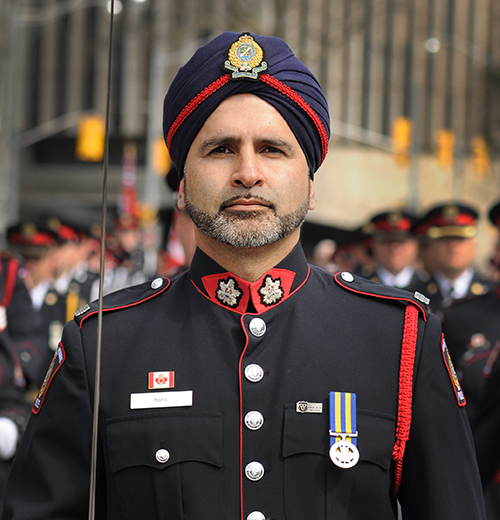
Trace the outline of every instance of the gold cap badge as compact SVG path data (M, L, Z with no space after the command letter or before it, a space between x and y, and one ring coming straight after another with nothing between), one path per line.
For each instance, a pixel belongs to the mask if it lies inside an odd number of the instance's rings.
M228 70L232 71L231 77L234 79L245 78L258 79L260 73L267 70L268 66L264 59L264 54L262 49L249 33L243 33L236 42L232 44L228 52L228 57L223 66Z

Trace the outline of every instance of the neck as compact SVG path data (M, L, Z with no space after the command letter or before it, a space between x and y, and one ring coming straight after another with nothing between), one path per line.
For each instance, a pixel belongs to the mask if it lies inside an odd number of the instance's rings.
M255 282L264 274L283 260L292 250L298 242L300 234L300 229L295 230L287 237L271 244L256 248L239 248L219 242L213 239L196 229L196 239L198 247L222 267L228 271L241 278L250 282Z
M468 268L452 269L454 268L441 268L441 273L447 278L452 281L453 281L460 277Z

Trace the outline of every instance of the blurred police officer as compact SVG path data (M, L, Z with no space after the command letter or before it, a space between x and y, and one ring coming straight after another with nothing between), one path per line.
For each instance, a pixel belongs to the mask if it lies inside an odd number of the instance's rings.
M61 337L64 324L73 317L74 311L89 301L90 283L97 275L89 272L84 266L86 257L90 254L90 244L83 230L76 230L74 225L62 221L56 216L46 218L25 219L8 230L7 237L11 250L21 255L24 261L21 270L22 276L29 291L40 333L43 339L42 345L38 350L38 372L33 381L37 389L41 385ZM26 321L32 320L27 313Z
M443 328L452 358L458 367L458 374L468 402L467 409L477 444L478 459L485 489L488 519L500 519L500 488L499 483L500 451L497 445L500 432L500 424L497 419L499 414L500 392L500 284L487 286L487 291L479 295L470 294L466 298L454 301L443 313ZM495 203L489 211L489 219L496 228L500 230L500 203Z
M370 282L346 272L335 274L308 264L299 242L300 227L309 209L315 208L314 175L327 154L329 131L328 105L315 78L281 39L257 35L224 33L199 49L173 80L165 100L164 135L173 161L181 176L177 205L193 219L198 247L188 270L171 280L163 278L109 295L104 301L96 482L96 517L103 518L282 520L396 518L399 498L405 519L484 519L482 496L462 394L441 338L441 324L412 293ZM46 384L35 401L32 416L15 461L7 494L6 519L87 518L89 487L97 307L93 304L80 310L66 328Z
M44 346L44 341L28 291L20 275L23 260L8 250L0 255L0 505L3 504L8 474L20 439L28 421L30 406L27 393L30 388L38 383L38 376L40 369L40 356Z
M38 389L48 366L46 354L48 350L48 338L42 317L38 311L43 304L47 292L53 281L55 265L55 252L58 246L57 237L43 219L25 219L7 229L7 239L9 246L9 254L13 255L12 259L4 258L3 272L8 273L9 269L16 269L12 261L17 261L17 271L13 297L7 309L8 323L11 328L10 335L27 380L27 386Z
M412 235L411 230L415 220L411 214L405 211L395 210L375 214L365 227L366 232L370 234L372 238L371 245L374 268L362 270L360 274L370 280L389 286L409 289L419 280L416 268L416 261L418 248L417 243Z
M479 214L475 208L465 204L451 202L432 207L419 222L426 239L426 253L428 260L428 267L432 272L427 281L415 284L414 289L431 298L430 306L433 312L440 314L442 309L448 306L453 300L485 293L488 289L489 281L475 268L477 223Z

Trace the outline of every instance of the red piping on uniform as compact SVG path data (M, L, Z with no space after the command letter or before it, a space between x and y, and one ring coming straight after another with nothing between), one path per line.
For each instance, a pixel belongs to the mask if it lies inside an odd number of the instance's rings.
M304 110L314 123L318 131L320 137L322 150L322 155L321 164L323 163L328 151L328 135L319 117L310 106L310 105L305 102L303 98L292 89L274 77L268 74L261 74L260 80L279 91L281 93L292 100Z
M9 306L14 290L16 278L18 270L18 262L14 259L10 259L8 263L6 280L4 292L1 304L2 306L7 307Z
M394 297L376 294L368 292L359 291L352 287L343 284L338 278L341 273L339 272L334 275L334 279L336 280L339 285L348 290L355 293L369 296L379 298L391 300L402 301L406 301L412 304L417 307L422 311L423 317L425 322L427 322L427 318L426 313L423 307L418 303L412 299L400 297Z
M401 354L399 378L398 403L398 412L396 432L396 439L392 456L395 462L394 475L394 485L393 494L397 495L401 483L403 459L406 443L409 438L411 424L412 410L413 375L418 327L418 309L412 305L407 305L405 313L404 329L403 336Z
M242 364L245 353L248 346L248 336L243 319L244 315L242 315L240 320L244 334L245 334L246 342L239 360L239 366L238 364L239 372L238 376L239 378L239 383L240 419L240 487L240 514L241 520L243 520L243 414L242 391Z
M130 307L140 304L162 293L169 287L170 283L170 279L166 278L162 278L167 281L166 286L156 292L148 297L138 301L125 305L103 309L103 312L113 311ZM98 312L96 309L95 311L86 315L80 320L79 327L81 328L84 320Z

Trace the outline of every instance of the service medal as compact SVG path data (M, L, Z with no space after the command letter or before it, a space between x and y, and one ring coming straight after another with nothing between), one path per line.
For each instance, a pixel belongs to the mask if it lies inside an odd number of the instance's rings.
M329 451L329 456L333 463L339 467L347 469L352 467L356 465L359 460L359 452L355 444L348 440L344 438L339 441L335 442L331 447Z
M351 468L358 463L360 456L357 446L357 439L358 433L356 427L356 394L344 392L330 392L329 400L330 404L330 445L329 456L333 463L339 467L345 469Z

